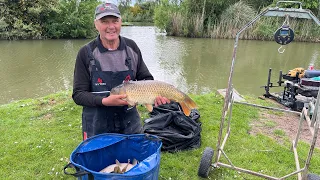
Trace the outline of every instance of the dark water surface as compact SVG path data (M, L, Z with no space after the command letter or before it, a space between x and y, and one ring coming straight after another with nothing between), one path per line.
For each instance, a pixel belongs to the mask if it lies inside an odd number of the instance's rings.
M201 39L196 39L173 37L169 37L157 32L153 26L130 26L122 28L122 35L135 40L141 50L144 59L155 79L164 81L173 84L184 92L197 94L209 92L221 88L226 88L229 74L234 43L234 40ZM67 90L72 89L73 70L76 56L78 49L91 40L35 40L13 41L0 41L0 85L1 89L0 94L0 104L5 104L15 100L39 97L63 90ZM307 68L310 63L314 63L316 70L320 65L320 43L311 43L293 42L285 47L286 51L282 54L278 53L278 48L281 46L276 43L269 41L239 41L233 80L234 86L240 94L259 96L265 91L260 86L265 85L267 80L268 69L272 67L273 71L272 78L273 82L277 81L279 70L286 72L291 69L298 67L302 67Z

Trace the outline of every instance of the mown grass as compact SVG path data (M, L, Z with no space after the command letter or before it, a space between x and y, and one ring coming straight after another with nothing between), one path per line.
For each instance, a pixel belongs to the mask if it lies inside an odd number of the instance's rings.
M41 98L24 100L0 106L0 130L1 134L0 139L1 144L0 149L0 177L7 179L73 179L75 178L63 174L63 168L68 162L70 154L82 140L81 131L81 107L74 104L71 98L71 92L62 92ZM260 134L254 136L249 134L251 128L249 125L251 121L255 121L259 116L259 110L253 107L238 104L234 104L231 127L231 135L224 149L228 156L236 166L249 169L270 175L279 177L293 172L295 168L293 153L290 149L290 143L289 138L284 144L279 144L273 139L264 135ZM179 180L200 179L197 175L198 168L202 153L205 147L212 147L215 151L220 123L221 111L223 104L223 97L214 93L192 96L198 105L201 116L202 129L201 147L197 149L173 153L162 153L159 179L175 179ZM260 179L255 176L249 175L225 168L220 168L210 171L209 179ZM320 151L317 149L314 153L311 163L310 172L320 174ZM298 147L300 163L303 164L309 150L309 146L305 143L300 143ZM143 107L139 107L143 119L148 118L148 114ZM221 162L227 162L222 156ZM289 179L297 179L295 176Z

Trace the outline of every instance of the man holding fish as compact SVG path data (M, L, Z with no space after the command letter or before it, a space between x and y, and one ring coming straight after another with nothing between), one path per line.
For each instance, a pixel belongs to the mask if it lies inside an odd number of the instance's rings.
M96 6L94 24L99 33L98 37L81 48L78 53L76 60L74 72L73 99L76 104L83 106L82 119L82 128L84 140L92 136L103 133L114 133L129 134L142 133L142 127L139 115L135 107L128 107L129 103L126 99L127 94L110 94L110 90L126 81L133 80L152 80L154 79L144 62L139 48L133 40L120 36L121 25L122 23L120 12L117 6L111 3L104 3ZM153 99L155 107L162 104L170 103L170 100L158 94L159 95Z

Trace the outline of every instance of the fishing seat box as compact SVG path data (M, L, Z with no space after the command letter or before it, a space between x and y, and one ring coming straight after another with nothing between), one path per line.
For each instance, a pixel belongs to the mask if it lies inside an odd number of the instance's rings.
M305 73L304 77L307 78L317 77L320 76L320 70L306 70Z
M160 161L160 152L162 144L161 140L156 136L152 135L140 134L128 135L107 133L91 137L80 143L78 147L74 150L70 156L70 163L64 167L64 174L71 175L83 180L88 180L92 179L97 180L115 179L120 180L157 180L159 175ZM134 159L138 160L138 164L128 171L122 174L112 173L100 173L99 171L112 164L115 164L116 159L122 163L127 162L129 158L131 163ZM74 173L70 173L66 170L71 167L77 171Z

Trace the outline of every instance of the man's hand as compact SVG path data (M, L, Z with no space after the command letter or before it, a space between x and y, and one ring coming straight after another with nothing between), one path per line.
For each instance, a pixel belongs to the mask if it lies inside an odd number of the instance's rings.
M170 100L165 97L159 96L157 97L156 98L154 102L154 103L156 107L160 105L170 103Z
M128 105L128 102L122 99L126 98L127 95L111 95L107 97L102 99L102 104L105 106L121 106Z

